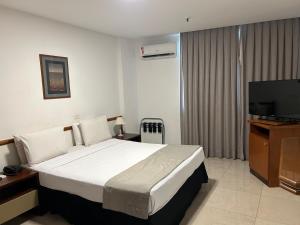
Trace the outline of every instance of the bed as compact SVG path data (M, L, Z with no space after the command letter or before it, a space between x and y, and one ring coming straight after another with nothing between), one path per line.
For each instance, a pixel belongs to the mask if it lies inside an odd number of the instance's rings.
M183 217L186 211L201 187L208 179L204 164L204 153L202 147L190 145L173 145L151 144L113 139L108 124L107 116L100 116L95 118L88 119L72 125L72 133L76 147L67 143L64 134L64 128L56 127L21 135L15 135L14 140L21 163L26 165L32 169L39 172L39 181L40 185L39 198L41 212L51 212L60 214L72 224L81 225L91 224L114 225L178 225Z
M167 145L139 143L115 139L109 139L87 147L82 147L64 154L31 166L31 169L39 172L40 187L39 196L41 209L44 211L50 211L61 215L73 224L133 225L172 225L179 224L186 210L189 206L200 189L202 183L207 182L207 175L204 164L204 153L202 148L200 147L190 156L165 177L152 187L150 194L148 218L144 219L107 209L103 208L103 194L105 184L113 177L117 175L143 160L165 147Z

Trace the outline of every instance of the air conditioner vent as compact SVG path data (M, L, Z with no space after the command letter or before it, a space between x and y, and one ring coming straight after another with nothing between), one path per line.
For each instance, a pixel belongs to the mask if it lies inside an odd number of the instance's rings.
M162 44L154 45L149 45L141 47L141 57L144 59L150 59L165 58L176 57L177 53L177 47L176 43L166 43Z

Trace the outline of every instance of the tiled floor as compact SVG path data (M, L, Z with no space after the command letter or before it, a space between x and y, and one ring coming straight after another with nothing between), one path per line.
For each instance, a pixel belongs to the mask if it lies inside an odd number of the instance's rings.
M239 160L234 160L209 158L205 162L208 173L210 179L208 184L204 185L200 192L187 212L185 217L180 225L300 225L300 197L289 193L279 188L269 188L252 175L249 172L248 162L244 162ZM18 224L27 225L50 225L54 224L61 225L68 225L60 216L48 215L41 217L32 217L28 214L26 218L19 218L5 225L14 225Z
M280 188L269 188L254 176L250 174L248 162L236 160L210 158L205 161L208 174L210 179L208 184L201 191L189 209L184 219L180 225L300 225L300 197L292 194Z

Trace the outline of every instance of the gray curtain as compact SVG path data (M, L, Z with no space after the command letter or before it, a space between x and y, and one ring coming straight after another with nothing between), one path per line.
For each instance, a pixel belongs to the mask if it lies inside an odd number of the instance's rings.
M206 156L210 156L232 158L243 158L243 152L238 151L237 146L238 142L237 138L238 136L237 131L238 127L237 120L237 80L238 51L239 47L238 36L238 26L183 33L181 35L181 118L182 144L198 144L204 146Z
M204 146L206 155L219 157L248 159L248 88L248 81L293 79L300 78L300 18L274 21L192 32L181 33L181 120L182 144L199 144Z
M239 151L245 152L245 158L248 159L248 133L249 129L247 121L248 119L248 81L254 81L273 80L294 79L299 78L300 72L300 22L299 17L295 19L291 19L258 23L245 25L241 26L241 31L240 66L241 70L240 85L239 111L238 116L239 130L238 147Z

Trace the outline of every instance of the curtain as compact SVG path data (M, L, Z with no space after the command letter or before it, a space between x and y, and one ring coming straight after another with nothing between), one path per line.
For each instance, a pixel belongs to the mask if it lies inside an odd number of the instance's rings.
M181 33L181 118L182 144L196 144L204 146L206 156L233 158L243 158L243 152L239 152L237 148L238 142L238 136L237 131L238 127L237 120L237 68L239 43L238 40L238 26L183 33Z
M239 128L238 147L239 151L243 151L247 160L248 156L248 137L249 127L247 122L248 118L248 82L251 81L277 80L292 79L300 78L300 18L292 19L274 21L251 24L241 26L240 53L240 66L241 70L239 107L238 120Z
M183 33L181 35L181 116L182 144L198 144L204 146L206 156L248 159L248 134L249 130L248 123L248 81L300 79L300 18L266 22L207 30Z

